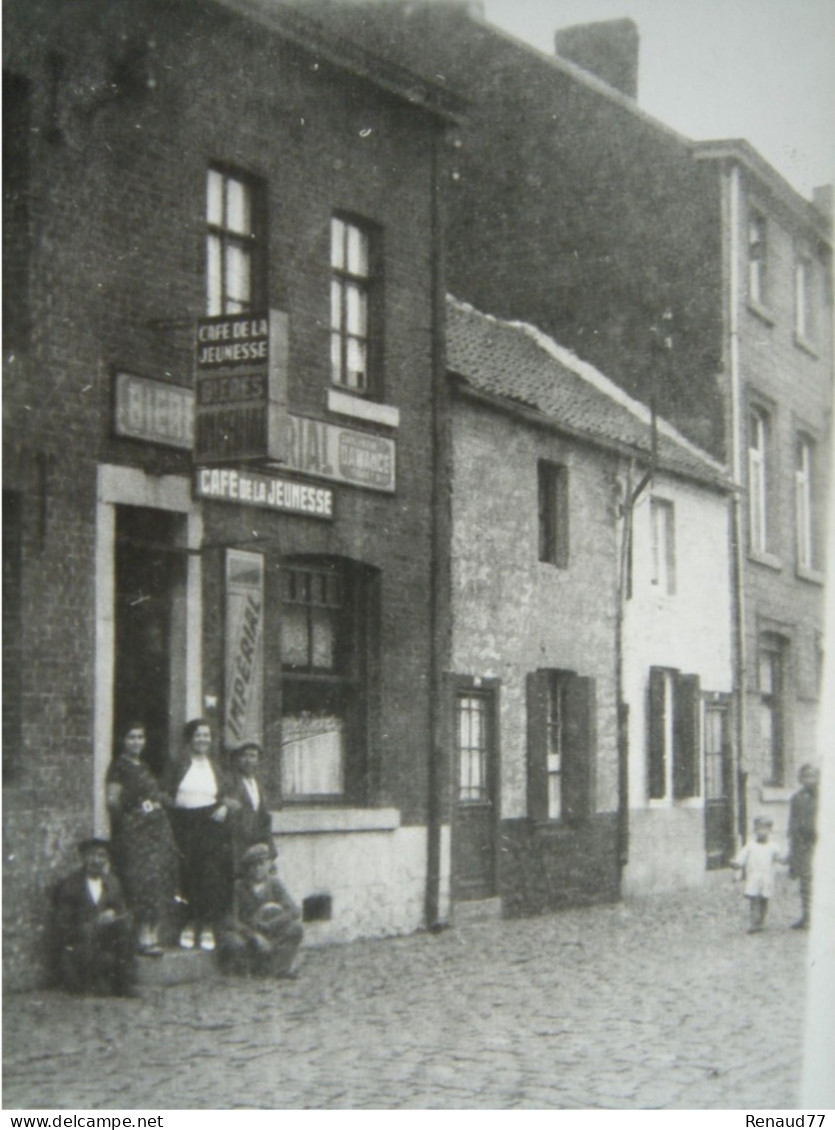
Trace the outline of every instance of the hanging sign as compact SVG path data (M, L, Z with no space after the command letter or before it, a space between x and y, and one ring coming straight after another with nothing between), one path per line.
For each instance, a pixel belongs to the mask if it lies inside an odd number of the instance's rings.
M247 741L254 741L263 746L263 634L264 612L264 560L262 554L237 550L226 550L225 632L225 697L224 736L227 747L231 748Z

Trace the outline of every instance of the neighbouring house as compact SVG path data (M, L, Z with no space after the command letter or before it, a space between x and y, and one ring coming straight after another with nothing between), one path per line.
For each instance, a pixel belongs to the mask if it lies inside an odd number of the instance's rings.
M661 419L654 428L649 411L595 369L530 325L506 322L449 299L446 340L452 397L452 638L447 700L452 741L451 870L453 899L501 898L504 914L530 913L579 902L615 898L620 893L655 890L702 879L709 862L726 856L734 848L730 784L734 770L729 724L733 691L729 511L730 483L724 468ZM714 748L717 724L723 744Z

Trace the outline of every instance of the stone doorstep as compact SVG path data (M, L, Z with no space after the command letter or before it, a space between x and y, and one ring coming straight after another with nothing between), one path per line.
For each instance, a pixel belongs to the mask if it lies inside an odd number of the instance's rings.
M502 900L499 896L489 898L454 902L452 909L452 922L454 926L465 924L496 921L502 918Z
M137 960L139 986L169 986L189 983L219 977L220 974L213 954L197 950L185 950L177 948L165 948L162 958L151 958L139 956Z

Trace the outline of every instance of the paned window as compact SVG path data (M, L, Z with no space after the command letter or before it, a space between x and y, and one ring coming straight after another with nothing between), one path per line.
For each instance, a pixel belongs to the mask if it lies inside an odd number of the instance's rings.
M371 334L372 304L372 248L370 231L352 222L335 216L331 222L331 368L333 384L356 393L371 392L372 338Z
M795 478L795 502L797 563L800 568L811 569L814 565L813 492L814 446L811 440L802 436L797 438L796 449Z
M245 313L257 307L261 300L258 265L261 252L259 236L259 209L254 183L241 175L210 167L207 179L207 224L206 271L207 314L211 316Z
M757 408L750 413L749 423L748 472L749 537L751 549L757 552L765 552L767 548L767 462L768 418L764 412Z
M765 217L758 213L751 213L748 222L748 292L750 300L754 303L764 305L767 299L766 280L767 261L766 256L766 224Z
M488 703L485 695L476 693L461 693L457 700L457 739L459 774L458 798L460 802L479 802L489 798L488 766Z
M800 257L795 263L795 332L797 337L808 342L814 339L813 272L811 260L805 257Z
M570 671L540 669L527 676L528 752L528 813L534 820L577 822L588 818L594 811L595 713L595 681Z
M783 736L785 651L781 641L776 637L766 637L761 641L758 668L761 763L767 784L782 787L785 783L784 745Z
M289 562L281 570L282 742L281 783L284 800L358 800L362 789L362 762L366 746L367 666L365 661L367 596L364 572L345 563L321 559Z
M539 561L565 568L569 564L568 470L565 466L542 460L538 462L538 505Z
M649 697L648 798L657 801L682 800L698 796L700 792L700 761L699 748L700 686L698 676L662 668L650 668Z
M672 594L676 592L675 577L675 544L674 507L672 502L656 498L651 498L652 582L663 593Z

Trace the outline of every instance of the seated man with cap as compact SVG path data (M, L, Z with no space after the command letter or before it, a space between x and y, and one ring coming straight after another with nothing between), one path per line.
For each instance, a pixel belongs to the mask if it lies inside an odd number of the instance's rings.
M135 997L136 967L133 924L117 879L110 871L109 842L92 837L79 843L82 866L61 882L56 890L54 902L58 974L62 985L71 992Z
M278 977L293 977L292 967L303 933L299 909L281 882L271 871L271 849L265 842L249 847L240 860L242 877L236 881L234 895L234 915L219 939L218 958L222 968L229 972Z

